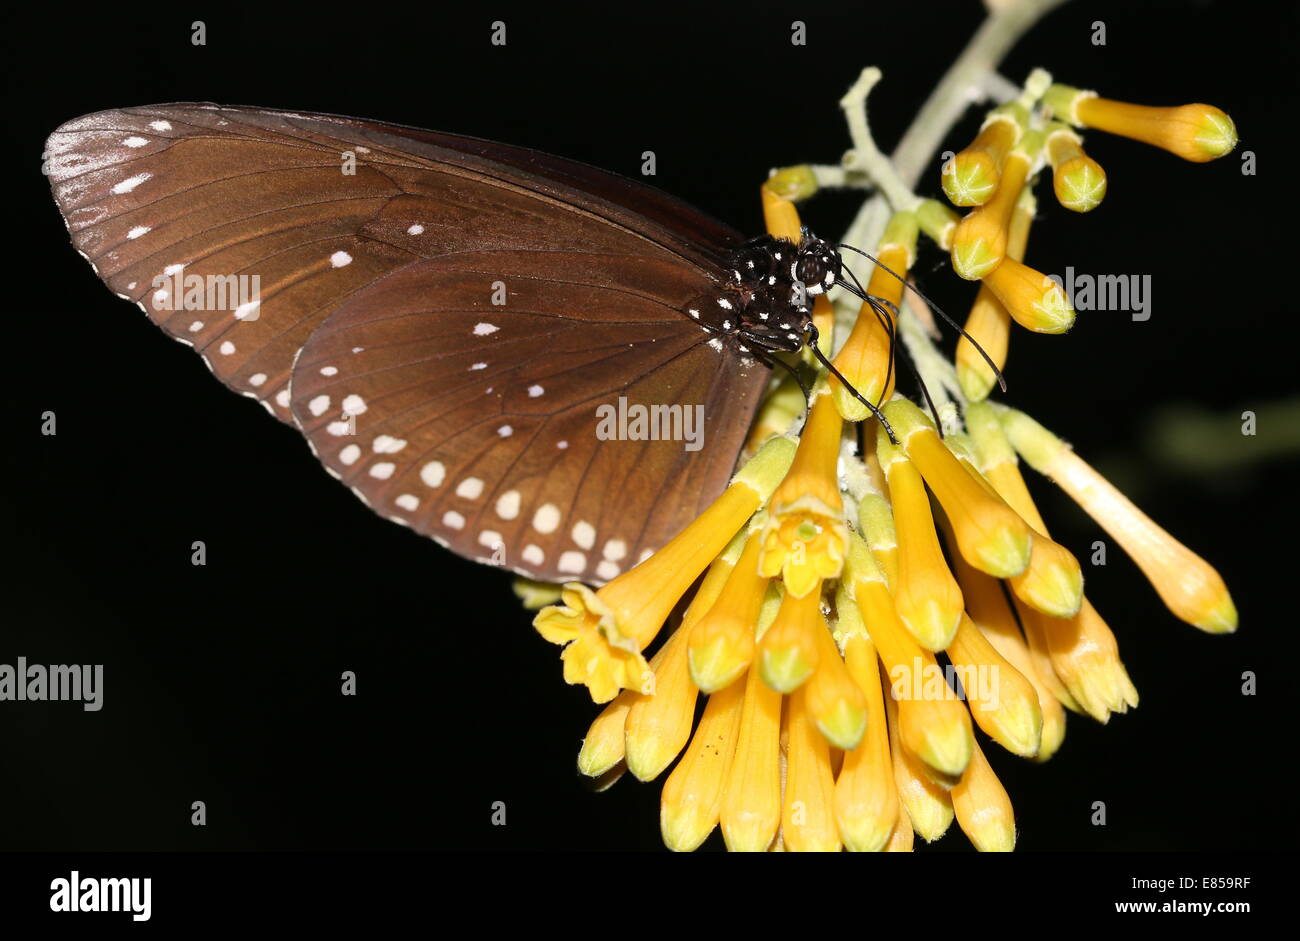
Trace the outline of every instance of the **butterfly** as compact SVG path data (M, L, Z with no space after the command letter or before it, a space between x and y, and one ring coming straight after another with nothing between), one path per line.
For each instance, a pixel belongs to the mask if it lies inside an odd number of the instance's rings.
M489 141L332 115L180 103L99 112L62 124L47 140L44 166L74 245L113 293L136 304L171 337L194 348L217 379L301 432L322 465L376 512L466 557L540 580L607 582L666 543L717 496L730 477L778 352L801 350L814 335L809 299L841 282L839 253L807 232L799 244L765 237L750 240L662 191L581 163ZM599 434L598 408L620 402L646 408L699 407L704 447L687 450L679 440Z

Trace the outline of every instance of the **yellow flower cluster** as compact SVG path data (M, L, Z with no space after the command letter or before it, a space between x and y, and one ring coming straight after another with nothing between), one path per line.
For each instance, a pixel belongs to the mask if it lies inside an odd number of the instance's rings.
M565 681L584 684L605 708L592 725L578 758L582 774L656 778L681 756L662 786L662 838L672 850L694 850L718 827L729 850L903 851L940 837L954 820L980 850L1011 850L1017 837L1011 802L978 744L974 728L1014 755L1043 761L1061 747L1067 709L1104 721L1138 703L1111 630L1087 600L1079 561L1051 538L1020 473L1021 460L1063 489L1127 551L1175 615L1209 633L1234 631L1237 611L1218 573L1143 514L1057 437L1022 412L985 400L995 375L969 342L958 346L955 371L964 394L963 425L941 429L916 405L895 393L893 357L903 283L878 267L857 321L833 360L839 373L870 401L881 402L892 436L839 381L824 374L815 383L798 436L781 431L804 402L778 390L758 415L752 455L715 503L663 549L596 591L573 582L534 621L543 638L562 645ZM1193 160L1228 151L1231 122L1214 108L1144 109L1054 85L1034 112L1018 104L994 110L974 142L946 165L941 182L952 203L975 208L959 222L934 204L895 214L877 250L882 265L906 277L922 230L949 250L957 274L983 282L966 327L999 367L1005 362L1009 319L1041 332L1062 332L1074 318L1057 285L1022 263L1034 203L1031 190L1039 163L1052 167L1054 190L1064 206L1087 212L1105 195L1105 176L1068 122L1150 141ZM763 189L769 232L797 238L799 220L779 175ZM829 336L830 305L818 296L815 316ZM667 627L667 636L648 661L644 653ZM671 614L699 582L679 620ZM858 454L859 429L869 446Z

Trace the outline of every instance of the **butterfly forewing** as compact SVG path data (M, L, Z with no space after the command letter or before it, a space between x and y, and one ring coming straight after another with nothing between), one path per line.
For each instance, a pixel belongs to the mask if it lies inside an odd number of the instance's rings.
M379 512L434 537L461 554L539 578L606 581L672 537L725 485L767 371L746 358L728 356L723 342L636 288L652 280L670 297L693 289L693 281L662 263L622 256L563 253L483 252L456 254L401 270L355 296L314 333L295 364L292 408L322 462ZM658 424L618 421L639 411Z
M67 123L47 142L47 171L74 242L112 291L137 303L170 335L196 347L217 377L236 391L259 399L283 421L299 420L324 462L385 516L399 518L465 554L536 575L604 579L664 542L725 484L766 376L730 339L712 338L681 307L725 278L720 260L741 240L733 231L659 191L585 165L492 142L334 116L180 104L102 112ZM632 405L704 406L703 449L685 450L683 441L600 440L595 434L595 410L623 395ZM491 304L495 284L505 285L505 304ZM365 402L365 411L347 412L346 402ZM332 434L351 420L357 434ZM446 482L429 485L441 466Z

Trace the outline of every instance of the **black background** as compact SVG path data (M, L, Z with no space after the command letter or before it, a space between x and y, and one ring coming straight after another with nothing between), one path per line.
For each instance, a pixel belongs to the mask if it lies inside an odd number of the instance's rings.
M320 469L297 434L216 383L196 358L104 288L70 246L38 168L43 139L63 120L99 109L174 100L203 100L350 114L530 145L635 176L644 149L658 154L657 184L750 233L761 229L757 187L771 166L836 160L848 141L836 101L867 63L886 71L870 103L878 140L888 149L981 18L975 2L833 4L810 2L671 12L651 4L603 4L581 9L368 5L237 12L223 7L157 13L134 5L11 14L3 34L6 63L6 231L2 536L6 554L0 662L104 663L105 709L90 714L73 704L0 703L0 849L658 848L658 786L625 779L605 794L589 793L573 762L594 708L583 690L562 685L557 649L535 635L502 573L462 560L375 516ZM1294 701L1285 696L1294 648L1294 464L1276 458L1209 475L1171 467L1151 445L1160 410L1179 405L1217 413L1225 441L1238 436L1239 414L1295 394L1294 212L1296 8L1292 4L1086 2L1053 12L1010 55L1003 72L1019 82L1033 65L1112 97L1158 104L1210 101L1232 114L1259 173L1243 176L1238 155L1203 166L1097 133L1087 143L1111 177L1105 205L1083 218L1058 208L1044 188L1027 260L1041 269L1152 275L1152 320L1083 313L1068 338L1013 335L1008 399L1068 438L1158 520L1223 572L1242 615L1238 635L1211 638L1176 620L1115 546L1108 567L1089 571L1089 595L1114 629L1142 706L1105 727L1073 715L1062 751L1044 767L988 751L1015 804L1022 850L1269 849L1295 837L1295 804L1284 769L1295 747ZM1030 480L1055 536L1083 558L1100 531L1059 492ZM926 286L947 309L963 314L973 294L930 245L917 265ZM859 198L832 192L805 206L803 219L825 236L843 232ZM944 146L959 150L979 124L973 111ZM357 671L359 696L339 696L341 671ZM808 46L791 47L790 20L808 22ZM508 46L489 45L491 20L508 22ZM57 412L58 436L39 435L41 411ZM191 20L207 22L208 46L190 45ZM955 825L936 850L970 849ZM1256 671L1261 695L1241 696L1241 674ZM207 567L190 565L191 541L207 542ZM193 800L207 802L207 827L189 825ZM492 802L507 802L508 826L490 826ZM1108 826L1089 824L1094 800L1107 802ZM1107 23L1107 46L1090 44L1094 20ZM921 193L938 194L938 157Z

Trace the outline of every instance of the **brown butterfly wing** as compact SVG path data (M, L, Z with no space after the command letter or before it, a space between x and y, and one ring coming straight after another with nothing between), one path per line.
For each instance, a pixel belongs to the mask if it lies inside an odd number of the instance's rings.
M681 265L592 252L458 252L400 270L356 295L314 332L294 365L293 413L323 463L376 511L431 536L460 554L538 578L605 582L675 535L726 485L768 371L675 312L698 285ZM682 417L664 429L678 440L635 440L601 437L598 408L619 406L620 396L632 415L637 407L673 406ZM680 437L702 418L696 451ZM506 302L493 305L494 283Z

